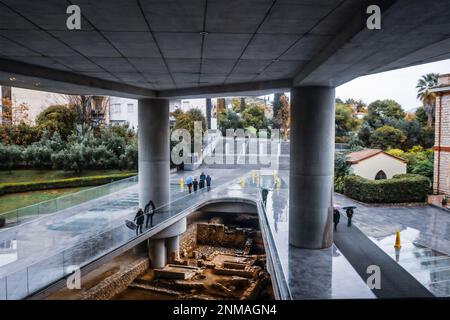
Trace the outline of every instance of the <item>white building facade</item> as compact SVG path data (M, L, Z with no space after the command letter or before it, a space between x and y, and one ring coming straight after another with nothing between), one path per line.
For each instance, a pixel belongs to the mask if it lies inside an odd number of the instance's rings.
M407 171L407 164L405 160L395 157L377 149L365 149L365 150L354 152L349 154L347 159L350 164L349 173L357 175L370 180L387 179L391 179L394 175L401 174L405 174Z
M109 125L120 124L128 124L129 127L137 130L138 118L138 101L134 99L130 99L117 97L110 97L109 118ZM206 109L206 99L175 99L169 101L170 112L174 112L175 110L179 109L185 112L191 109L195 108L199 109L206 118L207 114ZM213 129L217 128L215 119L211 119L211 124ZM213 99L212 104L215 105L215 99Z

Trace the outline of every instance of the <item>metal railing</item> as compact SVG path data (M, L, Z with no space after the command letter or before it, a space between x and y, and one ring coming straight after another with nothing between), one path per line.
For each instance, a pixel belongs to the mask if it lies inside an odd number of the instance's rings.
M64 249L28 266L3 276L0 273L0 300L12 300L23 299L42 290L52 284L66 277L72 273L74 269L81 268L117 249L136 239L136 235L135 231L128 229L121 220L102 233L97 234L68 248ZM232 180L209 190L204 188L192 194L188 194L171 202L156 208L156 212L159 213L158 218L162 221L156 221L155 225L177 215L184 210L189 208L199 200L198 197L206 194L214 190L220 189L233 182Z
M129 187L138 182L138 176L133 176L133 177L122 179L114 182L91 188L78 192L63 196L57 198L32 205L16 209L6 212L0 214L0 217L4 217L7 225L11 224L16 225L32 219L50 214L78 205L85 203L91 200L97 199L102 197ZM0 232L3 230L0 227Z
M9 300L22 299L34 294L70 275L75 269L83 267L136 239L135 231L128 229L122 220L113 224L109 229L94 235L74 245L53 253L39 261L18 269L8 274L0 275L0 300ZM214 196L222 193L222 189L233 183L238 184L238 179L233 179L214 188L209 191L205 188L193 194L188 194L169 203L156 208L155 226L175 217L184 211L194 207L200 202L208 200L209 194ZM260 194L260 186L265 183L251 183L251 177L247 176L245 180L249 181L241 189L257 193L256 200L264 212L261 216L263 231L269 244L270 256L276 275L280 296L284 299L289 299L290 294L277 249L275 241L272 235ZM144 230L148 233L152 228Z

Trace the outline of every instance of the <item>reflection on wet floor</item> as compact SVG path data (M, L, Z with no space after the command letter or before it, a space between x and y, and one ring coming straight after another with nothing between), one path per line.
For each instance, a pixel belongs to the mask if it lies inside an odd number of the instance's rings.
M436 251L417 243L416 239L421 234L418 230L411 228L407 228L401 232L401 249L394 248L395 238L395 234L381 239L377 239L371 238L377 245L393 259L397 261L401 266L413 276L431 292L438 297L450 297L450 256Z

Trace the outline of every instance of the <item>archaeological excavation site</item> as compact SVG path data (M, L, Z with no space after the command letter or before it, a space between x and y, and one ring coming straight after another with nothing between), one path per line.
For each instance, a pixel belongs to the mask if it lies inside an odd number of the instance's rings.
M266 250L255 206L246 205L247 212L233 212L233 204L216 204L204 207L188 215L185 220L184 232L175 237L151 238L83 275L80 289L76 290L64 288L48 295L46 299L143 300L218 300L230 299L237 300L270 300L275 298L266 261ZM166 250L158 250L162 245Z

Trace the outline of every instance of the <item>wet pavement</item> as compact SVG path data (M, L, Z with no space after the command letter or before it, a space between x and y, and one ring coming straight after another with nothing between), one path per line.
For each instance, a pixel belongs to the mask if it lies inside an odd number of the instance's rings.
M0 299L20 299L67 275L71 270L71 266L83 266L136 238L135 232L126 228L123 221L134 217L138 201L137 185L108 196L25 224L0 233ZM190 195L180 188L179 181L185 175L198 176L201 170L171 176L172 188L172 203L159 209L154 219L155 227L144 231L149 234L156 228L172 223L209 201L260 202L260 187L264 186L270 189L265 210L260 212L260 218L266 226L269 248L279 281L286 284L284 298L305 299L375 298L363 280L336 246L321 250L304 250L288 245L288 171L278 171L279 181L268 171L258 179L247 170L211 169L207 172L213 176L213 188L209 193L205 190ZM435 294L441 296L448 295L449 258L433 249L449 249L448 243L450 216L446 212L426 206L410 208L374 208L356 204L358 208L354 217L354 223L395 260L392 238L397 229L403 230L403 246L401 250L399 263ZM355 204L352 200L336 194L336 202L342 205Z
M390 207L386 206L376 207L361 204L337 193L334 202L342 206L349 205L356 205L353 223L380 248L437 297L450 297L450 212L427 205L420 205L404 207ZM396 231L400 231L401 249L397 251L394 247ZM346 228L345 223L340 223L339 228Z

